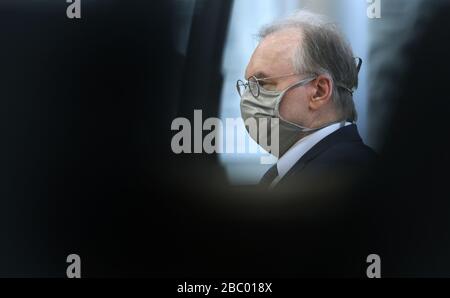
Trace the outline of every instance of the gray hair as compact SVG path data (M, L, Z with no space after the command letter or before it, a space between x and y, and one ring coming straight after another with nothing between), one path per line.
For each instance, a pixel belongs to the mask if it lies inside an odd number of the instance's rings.
M357 114L353 99L353 91L358 87L358 68L350 45L335 24L327 20L325 16L302 10L262 28L259 34L260 40L275 32L290 28L299 28L302 39L301 45L299 45L293 58L293 65L297 73L303 73L326 74L332 79L333 83L332 98L342 119L353 122L357 120Z

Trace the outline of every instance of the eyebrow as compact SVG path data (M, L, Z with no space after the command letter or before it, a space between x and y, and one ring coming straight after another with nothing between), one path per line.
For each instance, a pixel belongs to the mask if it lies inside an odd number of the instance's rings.
M267 74L261 71L256 72L255 74L248 77L247 80L252 77L254 76L255 77L258 79L268 78L271 77Z

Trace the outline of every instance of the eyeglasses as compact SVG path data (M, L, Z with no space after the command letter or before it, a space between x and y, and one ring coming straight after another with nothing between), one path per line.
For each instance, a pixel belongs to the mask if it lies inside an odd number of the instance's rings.
M238 80L236 84L236 86L239 96L243 97L242 96L247 88L249 88L250 92L254 98L258 98L260 94L260 81L264 81L276 79L284 78L296 75L299 75L296 73L292 73L286 75L270 77L262 78L258 78L255 76L250 77L245 83L243 80Z
M246 89L249 88L250 92L254 98L258 98L260 94L261 87L259 81L265 81L273 79L277 79L284 78L296 75L299 75L296 73L292 73L286 75L270 77L262 78L259 79L255 76L250 77L245 83L243 80L237 80L236 87L239 95L241 98ZM348 92L353 95L354 90L343 85L344 84L337 83L336 86L342 88ZM363 62L361 58L355 56L355 60L357 60L357 70L359 74L359 72ZM311 75L317 76L317 74L313 74Z

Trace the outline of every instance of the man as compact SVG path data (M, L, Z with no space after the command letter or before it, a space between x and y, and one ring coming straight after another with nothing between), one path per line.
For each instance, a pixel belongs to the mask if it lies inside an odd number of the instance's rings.
M354 57L351 48L335 25L329 22L322 16L305 11L301 11L266 27L260 33L260 42L253 54L246 70L246 81L238 81L237 85L241 100L242 117L248 126L252 119L259 123L257 130L247 128L252 138L280 160L262 177L261 184L271 188L285 186L315 187L329 189L335 185L350 181L370 164L376 154L362 142L355 123L357 116L352 96L358 82L358 72L362 61ZM321 179L323 183L317 183L317 178Z

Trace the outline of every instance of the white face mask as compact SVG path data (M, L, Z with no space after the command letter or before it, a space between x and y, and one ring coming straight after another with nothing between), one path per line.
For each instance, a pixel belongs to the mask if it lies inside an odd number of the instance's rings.
M253 140L274 156L279 157L283 155L288 149L304 136L304 133L316 131L330 124L317 128L313 129L302 126L283 119L279 112L279 106L286 92L292 89L306 85L314 80L316 77L311 77L294 84L282 91L269 91L259 87L259 95L256 99L247 87L241 97L241 114L245 124L252 123L251 118L257 125L257 129L251 129L247 124L246 128Z

